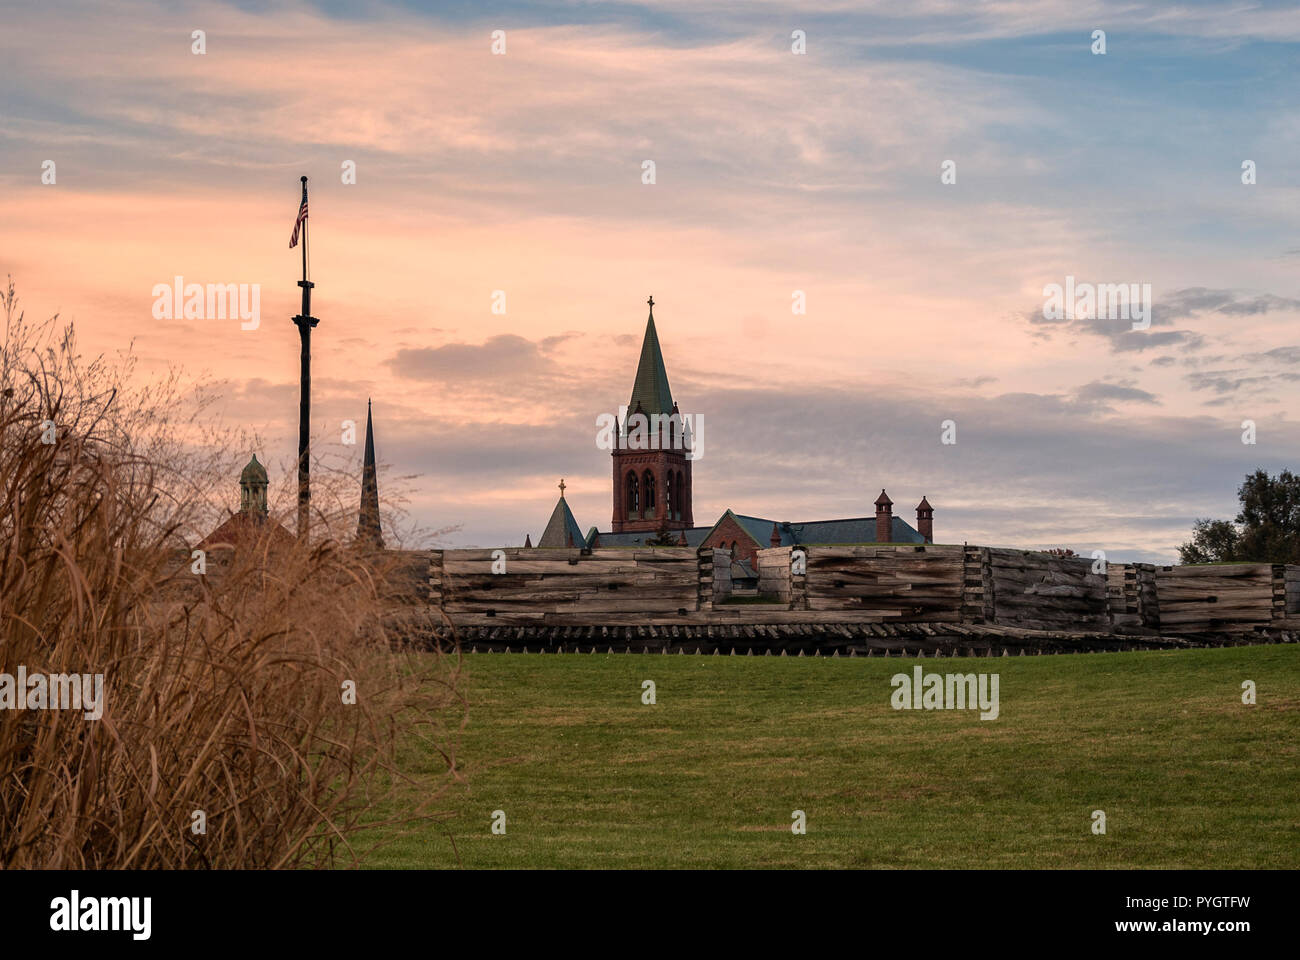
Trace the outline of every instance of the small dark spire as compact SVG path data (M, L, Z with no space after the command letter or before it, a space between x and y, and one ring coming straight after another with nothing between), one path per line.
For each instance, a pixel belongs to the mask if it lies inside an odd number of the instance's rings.
M357 540L379 549L383 549L383 541L381 529L377 488L377 478L371 403L368 398L367 423L363 470L361 500L357 532Z

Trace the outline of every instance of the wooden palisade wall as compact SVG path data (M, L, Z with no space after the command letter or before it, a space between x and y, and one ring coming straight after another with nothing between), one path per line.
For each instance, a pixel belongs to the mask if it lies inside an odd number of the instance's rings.
M712 565L702 569L704 557L690 547L633 549L568 549L512 548L439 551L430 556L430 584L445 613L456 623L534 624L571 622L648 622L656 618L691 614L712 601Z
M449 550L413 554L428 566L427 602L441 608L453 622L471 624L663 624L771 617L773 623L801 617L813 623L818 617L881 623L980 623L1047 631L1167 635L1251 631L1261 628L1300 629L1300 566L1249 564L1156 567L1149 564L1108 564L1106 575L1092 572L1093 560L1030 551L968 546L900 544L892 545L767 548L756 552L760 593L775 603L735 607L717 607L731 592L729 553L703 548ZM803 555L792 571L792 550Z

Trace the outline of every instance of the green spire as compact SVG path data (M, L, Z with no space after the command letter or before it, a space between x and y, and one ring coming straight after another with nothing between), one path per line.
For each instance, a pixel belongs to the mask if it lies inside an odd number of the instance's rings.
M628 408L628 417L636 412L639 403L642 411L648 415L673 413L673 402L665 366L658 339L653 316L653 297L649 297L650 311L634 385Z

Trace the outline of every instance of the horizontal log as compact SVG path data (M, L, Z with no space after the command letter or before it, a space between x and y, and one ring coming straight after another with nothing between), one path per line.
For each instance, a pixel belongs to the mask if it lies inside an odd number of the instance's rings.
M1199 566L1175 566L1171 568L1156 568L1155 575L1158 582L1175 578L1199 578L1203 577L1246 578L1258 577L1271 580L1272 574L1271 565L1263 564L1214 564Z
M450 577L443 585L443 590L457 590L512 592L523 594L539 591L571 589L585 591L635 591L668 587L694 587L700 582L697 575L689 573L672 575L624 574L606 577L593 577L574 575L557 575L553 576L512 574L464 576Z

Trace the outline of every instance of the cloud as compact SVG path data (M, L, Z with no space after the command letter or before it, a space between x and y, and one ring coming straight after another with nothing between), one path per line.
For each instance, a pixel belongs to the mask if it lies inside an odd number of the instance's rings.
M1258 353L1246 354L1244 359L1254 362L1273 362L1281 364L1292 365L1300 364L1300 346L1285 346Z
M1268 294L1251 294L1233 290L1193 287L1179 289L1156 298L1151 306L1150 329L1134 330L1130 319L1103 317L1045 318L1041 307L1021 314L1040 338L1083 333L1104 338L1113 352L1143 351L1163 347L1175 347L1188 354L1202 349L1207 343L1207 335L1191 330L1156 331L1157 327L1170 326L1179 321L1195 320L1214 315L1232 318L1260 316L1275 312L1300 311L1300 300Z
M1149 404L1159 404L1158 398L1153 394L1129 385L1094 381L1077 388L1075 396L1077 400L1086 403L1093 403L1105 405L1107 401L1134 402Z
M1219 394L1234 393L1253 384L1267 383L1271 378L1267 376L1257 376L1238 375L1243 372L1236 370L1215 370L1211 371L1198 371L1187 374L1185 378L1193 391L1209 390Z
M511 334L503 334L490 338L482 344L454 343L435 348L406 348L397 351L386 363L396 375L409 379L442 381L496 379L506 383L520 376L535 375L553 370L553 365L544 355L565 337L548 338L539 344Z

